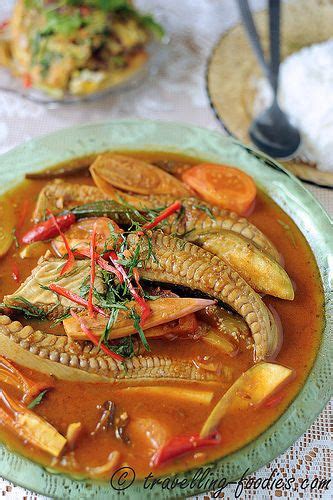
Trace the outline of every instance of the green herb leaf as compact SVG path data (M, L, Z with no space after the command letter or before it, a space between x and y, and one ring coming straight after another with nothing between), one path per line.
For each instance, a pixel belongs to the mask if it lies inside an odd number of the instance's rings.
M193 207L198 209L202 211L208 215L212 220L216 220L216 218L212 212L212 211L208 206L204 205L193 205Z
M132 320L133 318L133 324L140 337L141 341L143 345L147 351L150 351L150 347L146 338L143 330L140 324L141 318L140 316L134 308L131 308L130 313L129 315Z
M49 390L50 389L46 389L37 395L37 397L32 400L27 407L28 409L32 409L39 405L42 401L45 395Z
M133 356L135 354L134 349L134 344L131 334L130 336L122 338L117 344L111 344L107 342L104 343L114 352L120 355L125 358L129 358Z
M44 310L36 306L22 296L16 296L12 299L18 302L22 303L22 306L14 305L10 304L9 307L12 309L18 310L22 312L26 318L33 318L42 319L40 320L46 319L47 315Z
M110 333L110 332L117 320L119 312L119 308L114 308L112 309L111 310L110 315L104 331L102 336L100 337L98 346L99 345L100 346L102 342L107 341Z
M59 34L67 36L78 29L82 27L85 23L84 19L79 12L74 12L72 15L64 14L54 10L46 11L46 16L47 22L45 28L40 32L41 36L48 36L54 34Z
M140 24L146 29L152 32L157 38L161 38L165 35L165 31L163 27L156 21L154 19L151 15L140 15L139 20Z

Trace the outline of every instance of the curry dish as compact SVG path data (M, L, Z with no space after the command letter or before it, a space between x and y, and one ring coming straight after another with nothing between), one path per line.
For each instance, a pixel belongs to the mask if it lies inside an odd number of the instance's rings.
M323 295L319 273L311 250L293 221L258 188L251 177L232 166L208 164L202 160L161 153L107 153L80 159L32 175L1 198L2 227L0 271L2 300L0 322L0 419L2 440L11 448L37 462L73 476L107 480L116 469L126 464L134 468L139 479L152 471L155 475L189 469L236 451L264 431L284 412L304 383L315 358L323 325Z
M51 96L60 99L65 95L84 96L110 88L126 81L144 67L149 57L148 45L163 36L163 28L149 15L140 13L129 0L87 0L79 2L75 0L17 0L11 19L0 24L0 64L9 68L13 74L19 76L26 88L32 87L45 92Z

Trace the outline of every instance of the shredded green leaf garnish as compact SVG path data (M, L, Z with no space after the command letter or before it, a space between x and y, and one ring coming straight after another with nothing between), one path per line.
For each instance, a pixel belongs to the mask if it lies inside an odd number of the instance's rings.
M64 314L57 318L58 319L53 320L53 326L55 326L61 323L66 319L70 317L71 317L70 311L69 313L70 308L68 308L68 309Z
M26 306L26 308L15 305L10 304L10 308L21 311L27 319L28 318L37 318L42 320L47 318L47 313L42 309L37 306L36 306L22 296L16 296L12 299L19 302L20 302ZM57 303L55 307L57 307Z
M104 344L114 352L124 357L125 358L129 358L135 355L134 348L134 344L133 340L132 335L129 336L121 338L117 344L112 344L106 341ZM124 368L126 368L126 365L124 365Z
M117 320L119 312L119 308L113 307L115 308L111 309L110 315L104 331L102 336L100 337L98 346L99 345L100 346L102 342L108 340L110 332L112 329Z
M46 389L37 395L37 397L32 400L27 407L28 409L32 409L39 405L42 401L44 397L49 390L50 389Z
M212 220L216 220L216 218L212 212L212 211L208 206L199 204L197 205L193 205L193 207L199 210L200 210L208 215Z
M74 276L80 272L80 270L79 266L74 266L71 270L64 274L54 279L54 283L55 283L63 279L65 279ZM67 264L65 263L64 265L62 264L61 263L60 270L65 265Z
M90 287L89 280L90 279L88 275L82 282L80 286L79 293L79 294L82 298L86 298L88 295Z
M143 345L147 351L150 351L150 347L148 343L143 330L140 324L140 320L141 320L140 316L134 308L131 308L129 315L130 318L133 319L133 323L136 330L139 334L141 341Z

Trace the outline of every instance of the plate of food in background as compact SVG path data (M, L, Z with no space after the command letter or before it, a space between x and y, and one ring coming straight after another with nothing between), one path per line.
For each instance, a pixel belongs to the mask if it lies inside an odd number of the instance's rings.
M0 389L1 475L34 491L57 497L108 498L118 495L117 471L126 472L124 498L172 498L223 487L223 478L232 482L264 465L283 452L310 426L332 394L330 366L332 343L331 259L332 229L328 216L301 183L274 161L221 134L186 125L138 120L124 120L63 130L29 142L1 156L1 240ZM158 477L177 473L183 489L145 489L142 479L149 474ZM199 466L210 476L208 484L190 483Z
M97 98L106 94L136 86L155 68L161 58L161 50L167 40L162 27L151 15L140 13L130 1L105 2L98 0L89 0L79 3L70 0L60 1L17 0L8 19L3 19L0 25L0 59L1 85L4 89L13 91L39 102L48 103L68 103Z
M301 146L294 159L283 162L284 166L301 179L322 186L333 187L333 147L332 136L333 126L331 117L333 108L332 92L333 80L333 4L328 1L321 2L319 9L316 0L297 0L283 3L281 18L281 57L279 99L282 108L300 131L302 140ZM250 143L248 131L252 119L271 103L271 92L248 41L244 26L238 24L224 34L214 49L207 68L207 89L213 110L226 131L246 143ZM267 12L254 13L254 18L265 52L269 47Z

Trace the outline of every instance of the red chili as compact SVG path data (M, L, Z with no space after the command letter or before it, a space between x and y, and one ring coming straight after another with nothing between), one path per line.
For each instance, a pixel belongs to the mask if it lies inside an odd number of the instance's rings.
M152 222L144 224L142 227L143 230L147 230L151 229L155 227L162 221L177 211L181 209L181 205L182 206L180 201L177 201L173 203L159 214ZM145 234L142 230L137 233L140 235Z
M95 256L96 262L101 268L116 275L120 283L124 282L123 281L123 278L120 272L114 267L108 264L100 255L95 252ZM74 251L74 255L78 257L90 257L90 251L82 248L80 251Z
M12 277L18 284L20 281L20 276L19 269L18 265L16 261L13 261L12 268Z
M157 467L172 459L177 458L191 451L217 445L221 442L221 437L219 433L216 432L207 438L203 438L198 434L183 436L177 436L172 438L160 448L156 452L152 457L150 463L150 467Z
M125 270L121 264L117 263L118 258L117 254L113 251L109 252L109 257L116 269L122 274L123 278L126 283L131 294L136 302L137 302L141 309L141 317L140 324L142 327L144 323L151 314L151 309L149 305L144 298L140 296L132 284Z
M56 284L51 284L49 287L50 290L86 308L88 307L88 301L73 292L62 287ZM108 317L108 316L103 309L102 309L97 306L93 305L93 307L94 311L106 317Z
M70 310L72 317L76 319L79 323L82 330L87 336L90 340L95 346L99 346L101 350L112 357L114 359L119 361L123 361L124 359L123 357L109 349L103 344L102 343L99 345L99 341L89 328L85 323L83 318L76 314L74 311Z
M75 258L70 246L66 237L62 231L57 221L55 216L49 211L51 210L47 210L53 223L57 229L58 232L62 239L63 239L68 256L66 264L65 264L61 270L60 275L62 275L71 270L74 264L75 260Z
M90 246L90 250L89 251L91 263L90 272L90 284L88 298L88 308L89 314L92 318L94 316L93 303L93 292L96 272L95 271L96 262L95 258L96 236L96 231L97 227L96 222L95 222L91 236Z
M33 242L40 241L48 240L52 238L57 236L59 233L57 226L52 218L47 219L47 220L36 225L25 234L22 238L23 243L29 244ZM75 214L70 213L56 217L54 217L60 229L64 231L70 227L76 220Z
M139 296L141 300L140 304L142 312L141 314L141 318L140 325L142 326L150 315L151 313L151 309L149 305L144 299L143 297L144 293L140 283L140 278L139 273L137 268L133 268L133 276L135 280L137 287L141 293L141 297Z

